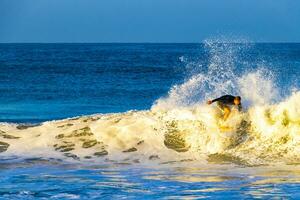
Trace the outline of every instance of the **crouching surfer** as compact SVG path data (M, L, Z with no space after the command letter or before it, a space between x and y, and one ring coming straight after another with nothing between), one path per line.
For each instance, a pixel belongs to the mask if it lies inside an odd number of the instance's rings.
M240 112L242 110L241 99L241 97L239 96L225 95L218 98L212 100L208 100L207 103L209 105L215 102L217 102L217 106L221 109L223 113L223 117L224 121L228 118L231 112L231 108L234 106L236 106Z

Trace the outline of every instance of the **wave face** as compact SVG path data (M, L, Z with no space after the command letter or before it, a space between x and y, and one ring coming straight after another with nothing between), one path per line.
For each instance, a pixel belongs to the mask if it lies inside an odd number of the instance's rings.
M300 159L299 155L300 131L300 93L296 89L284 98L280 98L281 91L276 87L274 74L265 68L256 66L251 70L241 70L247 63L237 63L245 48L251 48L251 44L245 43L242 48L238 45L224 41L208 40L205 44L210 59L205 72L194 70L186 79L184 83L173 86L166 97L160 98L155 102L150 110L87 116L47 122L35 126L1 123L0 128L0 151L2 157L37 157L96 162L153 163L183 162L195 160L199 162L230 162L248 165L255 165L281 162L288 163L298 163ZM204 104L205 100L217 97L226 94L241 95L244 111L240 113L234 110L226 122L222 121L220 111L214 106L208 106ZM228 130L221 130L220 126L230 126Z
M133 111L125 113L89 116L58 121L46 122L38 126L30 127L8 124L0 125L1 135L0 151L2 156L10 156L60 158L66 157L71 159L80 160L143 162L171 162L188 160L211 161L218 159L231 159L244 164L259 164L273 162L285 162L292 163L299 162L300 124L300 92L296 92L290 98L277 104L253 106L245 113L234 113L225 124L232 126L232 130L226 132L219 130L220 118L215 108L202 105L186 108L179 108L166 110Z

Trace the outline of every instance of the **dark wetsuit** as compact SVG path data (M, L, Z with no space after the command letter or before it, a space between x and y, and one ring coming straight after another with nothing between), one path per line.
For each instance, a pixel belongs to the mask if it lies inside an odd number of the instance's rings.
M218 106L223 110L226 107L231 106L235 106L234 102L235 96L229 95L225 95L223 96L222 96L211 101L213 102L211 103L216 102L217 102ZM240 103L238 106L238 110L241 111L242 109L242 107Z

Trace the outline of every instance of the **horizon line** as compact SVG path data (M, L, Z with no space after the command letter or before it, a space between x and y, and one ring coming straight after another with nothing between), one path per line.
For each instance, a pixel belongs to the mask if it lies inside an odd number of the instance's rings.
M203 44L206 42L0 42L0 44ZM245 42L228 42L224 41L226 42L214 42L217 43L222 43L241 44L272 44L299 44L300 42L300 41L294 42L288 41L290 42L278 41L273 41L267 42L269 41L265 41L251 42L253 41Z

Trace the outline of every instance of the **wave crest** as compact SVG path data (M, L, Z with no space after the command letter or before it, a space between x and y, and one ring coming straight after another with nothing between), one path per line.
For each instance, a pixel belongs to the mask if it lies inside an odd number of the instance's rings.
M46 122L37 126L31 127L9 124L0 124L0 152L2 156L40 157L61 158L75 160L90 160L90 161L131 163L142 162L155 162L164 163L196 160L198 162L211 162L223 160L252 165L278 162L295 163L300 161L299 153L300 141L300 93L296 89L287 99L281 100L278 89L274 83L275 77L273 73L260 66L253 66L252 70L242 70L244 65L249 69L249 63L239 59L249 44L239 45L232 43L224 43L207 41L206 44L209 60L207 67L199 70L188 77L184 83L173 86L166 97L158 99L149 111L131 111L124 113L88 116L57 121ZM241 95L244 108L244 113L234 110L226 122L221 120L220 111L213 106L204 105L205 100L217 97L226 94ZM227 131L219 127L230 127ZM203 67L200 63L194 67Z

